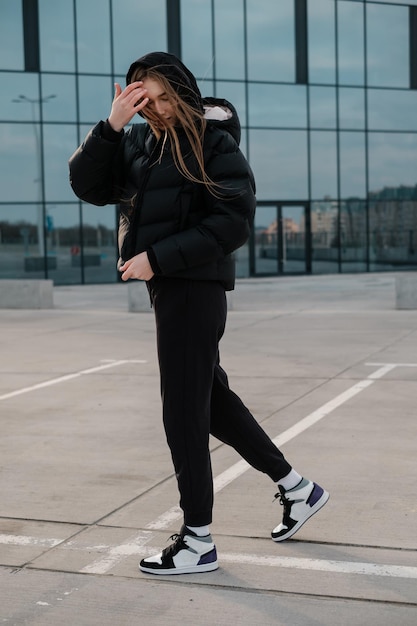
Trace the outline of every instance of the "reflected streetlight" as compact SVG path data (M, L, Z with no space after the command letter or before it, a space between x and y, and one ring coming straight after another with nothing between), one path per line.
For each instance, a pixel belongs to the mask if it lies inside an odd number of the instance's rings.
M12 100L13 103L22 103L31 105L31 111L33 130L36 142L37 164L38 176L34 182L38 182L39 195L37 209L37 225L38 235L39 253L41 257L45 257L44 217L43 206L44 202L42 180L43 171L42 162L42 151L41 140L37 121L36 110L36 106L48 102L57 97L56 94L51 94L42 98L31 98L22 94Z

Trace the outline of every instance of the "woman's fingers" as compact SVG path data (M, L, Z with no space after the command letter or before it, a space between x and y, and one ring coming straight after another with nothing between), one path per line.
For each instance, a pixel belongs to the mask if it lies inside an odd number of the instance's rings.
M127 86L123 91L119 84L115 82L115 94L110 115L108 119L114 130L119 131L129 122L135 114L145 107L149 100L146 96L147 90L142 87L142 81L137 81Z

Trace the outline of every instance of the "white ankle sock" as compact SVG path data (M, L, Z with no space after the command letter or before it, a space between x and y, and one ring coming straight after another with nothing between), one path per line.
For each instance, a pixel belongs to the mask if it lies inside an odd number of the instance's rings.
M297 473L293 468L287 475L277 481L278 485L282 486L286 491L290 490L297 486L302 480L302 476Z
M206 536L210 534L209 526L208 525L204 526L193 527L193 526L186 525L187 528L193 532L198 536L203 537L201 536Z

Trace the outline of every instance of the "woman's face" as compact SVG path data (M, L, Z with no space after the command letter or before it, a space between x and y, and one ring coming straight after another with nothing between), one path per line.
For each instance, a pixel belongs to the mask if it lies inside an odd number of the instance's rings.
M164 126L169 126L174 125L177 119L175 113L174 108L168 96L165 92L164 88L160 82L151 78L143 78L143 86L147 91L146 95L149 99L148 103L144 108L144 112L146 115L146 109L150 108L161 120Z

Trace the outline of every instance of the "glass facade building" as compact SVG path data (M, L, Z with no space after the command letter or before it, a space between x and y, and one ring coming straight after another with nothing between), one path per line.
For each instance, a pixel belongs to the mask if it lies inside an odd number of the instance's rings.
M0 278L51 278L57 284L117 282L116 261L117 206L96 207L79 202L68 184L68 159L92 125L109 114L115 81L122 83L130 62L147 52L163 49L179 55L197 77L203 95L228 98L236 106L242 123L242 147L256 175L258 206L251 241L237 252L239 277L305 273L352 272L417 269L417 0L0 0L0 73L3 87L0 96Z

